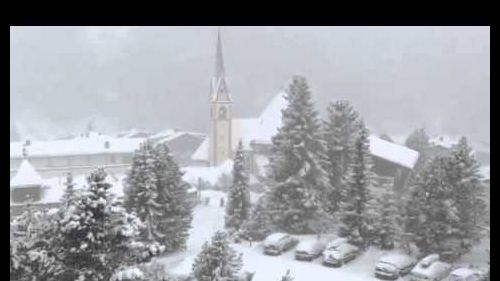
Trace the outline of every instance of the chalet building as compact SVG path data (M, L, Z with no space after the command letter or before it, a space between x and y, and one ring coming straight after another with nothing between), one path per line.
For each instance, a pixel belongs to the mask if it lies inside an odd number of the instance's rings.
M233 157L239 141L242 141L247 161L246 165L251 173L255 175L263 175L270 151L272 136L276 134L281 124L281 110L287 107L287 102L284 96L284 92L277 94L270 102L257 118L233 118L233 111L232 107L233 99L228 86L223 60L221 39L219 31L216 46L215 72L211 82L209 105L210 109L210 132L192 156L193 162L201 165L218 166ZM375 170L379 178L380 183L400 188L404 187L416 163L419 156L418 152L398 144L386 141L372 135L370 139L370 150L374 160Z
M203 140L204 135L198 133L184 132L176 130L167 130L156 134L137 137L123 136L115 137L103 135L93 132L86 135L73 138L47 141L10 142L10 174L11 178L16 174L24 158L28 157L32 166L43 178L58 177L64 177L69 171L74 175L87 175L98 166L104 167L107 173L111 175L124 173L131 166L134 151L148 138L155 143L165 142L171 150L174 157L181 166L191 164L191 155Z

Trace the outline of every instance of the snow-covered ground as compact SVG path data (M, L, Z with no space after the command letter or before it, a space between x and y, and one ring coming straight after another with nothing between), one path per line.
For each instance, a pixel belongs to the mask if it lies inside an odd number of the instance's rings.
M258 242L249 247L249 243L233 244L234 249L243 254L243 271L256 272L253 281L277 281L289 269L295 281L304 281L308 280L323 281L339 280L344 281L362 281L379 280L374 277L374 267L380 257L390 252L380 250L376 248L371 248L354 260L339 268L333 268L322 266L320 257L312 262L295 261L292 249L280 256L267 256L262 253L262 245ZM209 205L199 204L194 211L194 216L186 251L158 258L157 261L165 264L167 271L175 275L188 275L191 271L193 262L196 256L200 251L203 243L211 238L215 231L223 230L224 218L224 208L220 208L220 198L226 199L225 192L206 190L201 192L202 200L206 197L210 198ZM473 250L470 254L465 256L461 261L476 264L485 264L487 258L484 249L490 242ZM298 239L315 239L310 236L302 236ZM252 201L257 200L258 194L252 194ZM407 277L398 280L408 280Z

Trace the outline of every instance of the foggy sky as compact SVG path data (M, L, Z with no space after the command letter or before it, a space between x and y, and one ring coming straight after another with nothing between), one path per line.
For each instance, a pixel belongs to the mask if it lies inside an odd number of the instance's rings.
M384 132L394 135L406 134L414 128L424 127L432 134L466 135L476 140L489 142L490 132L490 40L489 27L221 27L225 67L237 117L257 117L275 94L284 89L294 74L304 75L309 82L317 109L323 112L328 100L347 99L358 109L371 130L378 133ZM210 80L213 73L217 27L10 27L10 106L11 128L15 128L20 137L45 137L83 131L88 120L93 119L98 130L105 132L128 128L159 129L176 128L206 132L208 123L208 99Z

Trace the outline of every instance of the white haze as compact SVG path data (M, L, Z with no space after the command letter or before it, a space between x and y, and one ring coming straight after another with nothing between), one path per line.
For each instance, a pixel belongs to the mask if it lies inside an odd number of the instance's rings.
M490 112L490 35L487 27L221 27L226 70L234 100L234 111L241 117L257 116L271 98L286 85L293 74L305 75L312 89L317 108L322 111L329 100L349 99L361 113L372 130L402 136L417 127L426 127L431 134L467 135L476 140L489 142ZM139 128L155 130L166 128L206 131L208 113L207 100L213 67L217 27L11 27L10 69L11 127L22 138L30 136L39 138L81 132L89 120L94 120L95 126L102 131L112 131L131 128Z

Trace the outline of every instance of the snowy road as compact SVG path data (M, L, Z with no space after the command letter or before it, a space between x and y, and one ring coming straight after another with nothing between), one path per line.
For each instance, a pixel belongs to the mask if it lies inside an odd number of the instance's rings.
M233 247L239 252L243 254L244 271L256 272L253 281L277 281L289 269L295 281L330 281L334 280L345 281L366 281L379 280L373 276L375 264L381 256L389 253L375 248L371 248L356 259L340 268L332 268L321 265L321 260L317 259L312 262L295 261L293 255L293 251L289 251L280 256L267 256L262 253L262 247L260 243L254 243L251 248L247 243L242 244L234 244ZM194 259L201 249L204 242L210 239L215 231L223 230L224 220L224 209L219 206L220 198L225 198L225 193L217 191L202 191L202 199L209 196L210 202L207 207L202 203L195 208L193 221L189 239L187 243L188 247L186 251L157 259L166 265L166 270L173 274L187 275L191 272ZM407 280L406 276L397 280Z

